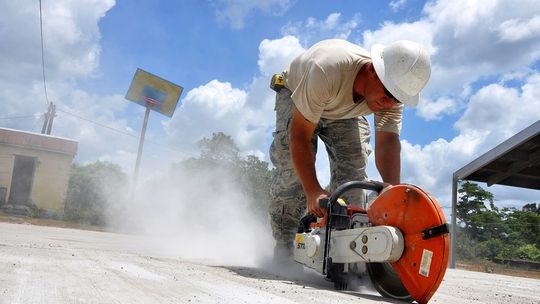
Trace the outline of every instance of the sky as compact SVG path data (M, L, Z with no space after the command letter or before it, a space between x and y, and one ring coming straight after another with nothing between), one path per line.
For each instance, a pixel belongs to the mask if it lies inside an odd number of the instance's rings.
M340 1L300 0L137 0L125 1L103 0L42 0L43 66L40 41L40 4L38 0L1 1L0 6L0 126L40 133L48 99L58 106L51 135L75 139L80 143L75 162L85 164L101 160L119 164L129 176L134 169L138 143L145 108L124 99L136 69L140 68L182 86L184 90L172 119L152 111L148 124L139 180L147 180L166 173L172 163L197 154L197 141L216 132L223 132L233 137L243 154L254 154L266 161L275 123L273 91L268 88L270 76L283 70L294 57L318 41L330 38L346 39L368 49L375 43L387 44L397 40L408 39L424 44L432 56L432 75L417 108L405 108L402 134L402 182L417 184L435 196L444 208L451 206L451 185L452 173L536 121L540 119L540 7L537 0L503 1L492 0L380 1L344 0ZM525 202L540 201L539 192L509 187L494 186L489 188L501 206L522 206ZM317 169L322 185L329 181L328 163L324 153L318 153ZM380 179L371 156L368 174L371 179ZM43 68L45 72L46 96L43 79Z

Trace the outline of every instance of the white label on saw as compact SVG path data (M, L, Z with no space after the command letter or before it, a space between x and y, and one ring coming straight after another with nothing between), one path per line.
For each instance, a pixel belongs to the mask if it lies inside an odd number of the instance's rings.
M423 251L421 263L419 271L420 274L426 277L428 277L433 255L433 252L425 249Z

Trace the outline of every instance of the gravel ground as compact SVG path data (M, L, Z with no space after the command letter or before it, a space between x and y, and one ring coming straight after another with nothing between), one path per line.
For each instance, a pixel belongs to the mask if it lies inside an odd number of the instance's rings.
M337 292L332 289L332 285L317 274L309 272L301 273L277 272L268 267L250 267L217 265L212 262L192 259L186 260L172 253L159 252L147 245L152 239L128 235L90 231L7 223L0 223L0 303L311 303L400 303L381 297L369 287L363 288L356 292ZM458 270L448 270L446 277L430 303L540 303L540 280Z

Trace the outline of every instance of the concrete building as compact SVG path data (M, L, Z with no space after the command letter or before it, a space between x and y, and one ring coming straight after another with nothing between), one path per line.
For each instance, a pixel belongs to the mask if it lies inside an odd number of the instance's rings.
M54 216L62 216L64 212L65 198L67 190L71 165L79 144L74 140L47 135L5 128L0 128L0 210L17 213L27 213L33 210L38 210Z

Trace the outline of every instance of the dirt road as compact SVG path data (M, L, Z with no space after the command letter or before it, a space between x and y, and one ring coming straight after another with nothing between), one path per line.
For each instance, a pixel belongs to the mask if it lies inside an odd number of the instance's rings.
M384 299L368 288L357 292L335 292L330 284L315 274L307 273L286 278L261 268L217 265L212 261L194 260L185 260L171 252L156 251L149 245L153 239L119 234L18 224L0 223L0 303L202 303L399 303ZM540 303L540 280L520 278L494 274L488 274L458 270L449 270L439 290L430 302L435 303Z

